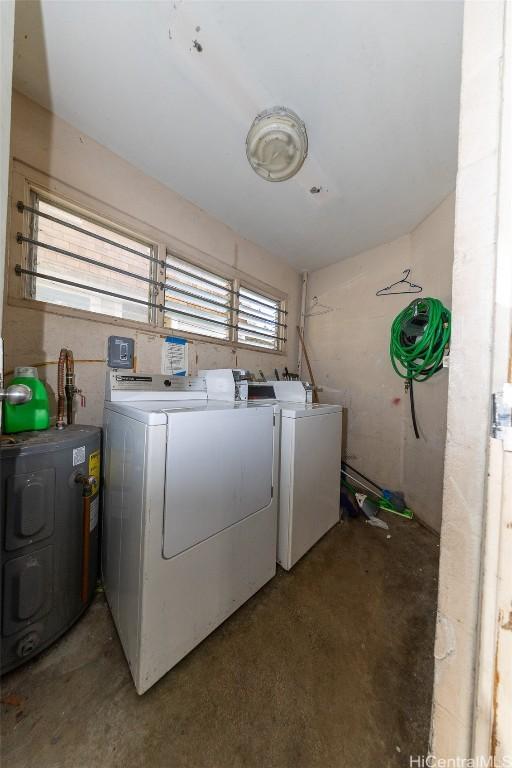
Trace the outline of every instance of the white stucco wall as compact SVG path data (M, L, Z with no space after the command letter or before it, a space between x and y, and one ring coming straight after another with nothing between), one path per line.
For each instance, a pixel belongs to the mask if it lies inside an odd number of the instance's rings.
M411 280L424 288L421 295L439 298L449 307L451 303L451 277L453 257L454 196L450 196L410 234L309 275L307 308L311 312L323 312L306 319L306 338L315 378L322 389L321 400L340 402L347 408L346 456L348 461L385 486L404 490L408 502L419 518L435 530L440 530L444 447L446 430L447 372L443 370L431 380L415 387L416 410L421 434L421 440L414 439L408 397L404 392L404 382L393 371L389 358L389 337L392 320L416 295L375 296L376 291L399 279L406 268L411 268ZM312 308L312 298L318 296L319 303L333 309L329 312Z
M448 405L448 425L444 482L435 677L431 741L432 752L439 758L471 758L472 754L473 727L475 712L475 673L479 664L479 654L490 650L479 643L479 626L482 601L481 566L484 532L488 526L486 500L493 364L502 385L506 374L509 338L494 339L494 327L499 314L510 309L506 302L499 308L500 285L496 280L499 230L508 223L500 220L498 189L501 175L507 173L500 130L504 100L503 80L504 62L511 50L506 48L505 17L511 10L510 3L500 2L465 2L458 172L456 194L455 239L453 281L453 323ZM484 702L484 718L491 719L499 680L494 679L490 698ZM498 549L495 541L494 551L488 552L489 564L496 568ZM488 759L493 746L489 741L477 757ZM510 713L500 712L510 733ZM510 264L510 245L507 240L506 259ZM480 661L488 665L493 662L487 658Z
M260 368L268 374L287 365L293 371L297 364L297 341L296 328L300 298L300 275L294 268L238 235L226 225L210 216L160 183L144 174L118 156L19 93L13 93L11 157L76 191L77 199L86 194L94 211L94 201L113 209L116 220L122 221L125 216L138 223L142 229L153 228L172 244L178 243L191 255L197 250L204 264L220 270L224 267L251 278L263 286L286 293L288 305L288 339L285 356L198 341L192 342L189 356L191 373L202 367L246 367L257 372ZM136 338L137 370L160 370L161 338L164 332L137 331L122 324L89 320L36 310L29 306L14 306L7 303L5 310L6 368L57 360L61 346L71 347L77 359L104 361L107 338L112 333ZM87 396L87 407L77 412L77 420L82 423L101 424L105 369L104 362L77 363L77 384ZM14 286L13 266L19 253L13 224L9 239L11 253L9 279ZM55 390L56 376L55 364L38 369L51 389ZM16 200L10 199L10 210L13 215Z

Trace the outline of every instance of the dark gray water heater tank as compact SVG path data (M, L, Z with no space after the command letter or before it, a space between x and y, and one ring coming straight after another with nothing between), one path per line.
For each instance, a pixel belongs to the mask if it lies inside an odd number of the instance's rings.
M1 620L1 672L5 673L38 653L49 645L76 621L90 603L95 589L98 559L98 532L101 429L91 426L71 425L61 431L52 429L42 432L21 433L13 437L15 442L0 441L1 569L2 597Z

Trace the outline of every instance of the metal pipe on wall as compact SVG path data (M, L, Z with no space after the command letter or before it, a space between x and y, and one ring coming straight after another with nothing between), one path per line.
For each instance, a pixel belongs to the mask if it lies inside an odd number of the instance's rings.
M297 367L299 378L302 378L301 374L303 353L303 346L300 339L300 334L304 339L305 327L306 299L307 299L308 272L304 271L302 274L301 305L299 320L299 326L301 334L299 332L298 345L298 363Z
M75 386L74 361L72 350L65 348L61 348L59 356L58 366L57 381L58 398L56 428L63 429L67 425L73 424L74 419L73 410L74 398L77 393L82 396L82 405L85 405L85 399L82 395L82 392ZM66 404L66 423L64 419L64 410Z

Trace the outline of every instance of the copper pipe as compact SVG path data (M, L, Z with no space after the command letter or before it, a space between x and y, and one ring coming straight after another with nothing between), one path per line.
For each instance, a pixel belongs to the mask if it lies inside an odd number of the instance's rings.
M89 572L90 550L90 511L91 495L83 495L83 502L82 535L82 571L81 594L81 599L84 604L88 601L89 589Z
M65 425L64 418L65 391L64 388L64 367L66 360L67 349L62 348L59 355L57 379L58 405L57 403L57 414L56 429L63 429Z
M67 425L73 424L73 403L75 391L74 380L74 360L72 351L68 349L66 351L66 384L65 388L67 405Z
M66 403L66 420L68 425L73 423L73 403L76 390L74 379L74 360L72 351L66 348L62 348L59 355L57 381L58 399L57 420L56 425L57 429L63 429L65 425L64 416L64 409Z
M79 473L75 477L75 482L82 485L83 512L82 515L82 567L81 590L81 598L83 603L88 602L89 584L90 536L91 508L91 501L99 498L96 492L97 488L97 481L95 475L84 475Z

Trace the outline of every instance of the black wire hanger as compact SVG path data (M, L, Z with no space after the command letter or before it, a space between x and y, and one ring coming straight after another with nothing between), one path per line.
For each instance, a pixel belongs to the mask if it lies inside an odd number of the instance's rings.
M411 282L407 279L410 275L411 269L404 269L402 278L389 286L388 286L377 291L375 295L378 296L400 294L420 293L423 289L422 287ZM407 286L407 290L391 290L399 286Z

